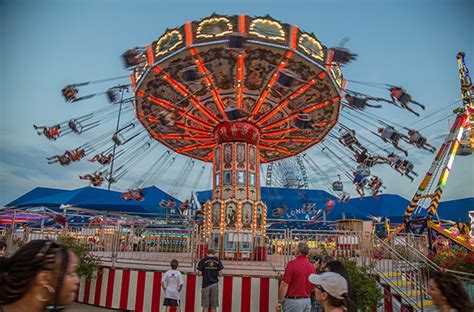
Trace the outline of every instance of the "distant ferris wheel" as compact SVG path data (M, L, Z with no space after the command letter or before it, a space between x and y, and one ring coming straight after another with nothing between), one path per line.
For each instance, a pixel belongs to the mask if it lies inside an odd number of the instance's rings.
M303 161L302 156L299 155L294 157L288 158L273 162L268 164L266 175L266 186L271 186L289 188L304 189L308 189L308 179L306 169Z

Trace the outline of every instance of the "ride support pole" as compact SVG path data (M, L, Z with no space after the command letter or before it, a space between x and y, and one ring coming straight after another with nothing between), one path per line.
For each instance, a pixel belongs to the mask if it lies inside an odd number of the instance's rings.
M113 170L115 158L116 146L117 145L115 141L114 142L112 155L112 160L111 162L109 178L108 183L108 190L110 190L112 182ZM121 90L121 96L119 110L119 115L118 113L116 128L115 132L116 134L119 129L120 121L123 103L124 92L125 90L123 87Z
M458 123L458 119L456 119L451 128L449 134L438 151L438 152L431 166L420 185L418 189L406 210L404 217L405 220L409 219L416 207L419 201L422 197L423 193L432 179L434 178L433 175L436 169L440 163L444 158L449 146L453 139L455 135Z
M445 186L455 158L458 149L460 145L460 141L464 130L464 125L467 119L467 115L465 113L457 116L456 120L453 126L456 126L455 131L456 135L454 140L451 143L450 149L448 153L448 161L440 176L438 183L438 186L433 194L432 200L429 207L428 213L429 219L435 213L438 206Z

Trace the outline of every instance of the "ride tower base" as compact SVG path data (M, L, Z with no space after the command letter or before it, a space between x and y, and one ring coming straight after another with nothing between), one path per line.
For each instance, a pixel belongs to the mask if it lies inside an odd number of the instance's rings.
M265 231L266 227L266 205L261 201L260 186L260 162L258 157L259 153L257 146L260 136L260 131L254 124L244 121L234 121L221 123L214 131L214 135L218 144L213 152L213 193L212 200L205 203L204 208L204 216L203 233L209 249L214 249L221 259L233 260L262 261L266 259Z

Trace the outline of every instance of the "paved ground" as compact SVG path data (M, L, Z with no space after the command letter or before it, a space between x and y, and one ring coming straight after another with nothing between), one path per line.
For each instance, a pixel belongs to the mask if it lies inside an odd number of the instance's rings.
M97 307L89 305L76 303L74 303L70 305L65 311L70 312L98 312L113 311L120 312L120 310L107 309L105 308Z

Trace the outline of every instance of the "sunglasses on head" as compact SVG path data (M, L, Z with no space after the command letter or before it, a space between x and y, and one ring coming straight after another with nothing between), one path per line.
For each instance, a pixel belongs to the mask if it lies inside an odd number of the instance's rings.
M46 241L39 251L35 257L37 258L41 258L45 256L53 244L53 241Z

